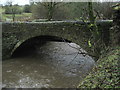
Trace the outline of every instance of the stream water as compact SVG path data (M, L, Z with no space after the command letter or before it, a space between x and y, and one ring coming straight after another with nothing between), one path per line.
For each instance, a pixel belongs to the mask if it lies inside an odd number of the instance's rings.
M2 77L3 87L9 88L7 87L14 88L72 88L77 87L77 86L82 79L86 76L95 64L94 60L89 56L88 55L84 56L80 54L78 54L78 50L76 48L77 48L80 49L80 47L74 43L55 42L48 42L42 46L38 47L37 48L37 49L28 56L24 57L18 57L3 61L2 64ZM85 51L81 49L84 52L86 52ZM75 48L71 48L74 47L76 47Z

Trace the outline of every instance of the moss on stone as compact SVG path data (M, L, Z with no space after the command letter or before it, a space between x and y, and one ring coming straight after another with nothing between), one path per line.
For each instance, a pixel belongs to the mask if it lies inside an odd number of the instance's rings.
M118 46L118 47L110 49L108 53L100 58L97 62L97 64L93 69L91 73L89 73L89 75L80 83L78 87L81 88L120 88L120 64L119 66L120 62L119 64L120 60L119 62L120 58L120 46Z
M89 53L90 52L90 48L88 46L87 42L89 39L91 35L90 31L86 27L83 22L72 21L68 22L62 21L55 21L53 22L49 22L31 23L2 23L3 28L2 29L2 38L3 36L2 43L3 43L2 47L2 51L3 59L11 58L10 57L12 52L18 42L24 41L37 36L54 36L61 37L68 40L73 42L79 45ZM108 23L108 21L101 21L97 22L99 26L98 27L101 31L103 30L107 32L110 27L111 27L112 23ZM101 35L105 37L102 38L106 38L106 33L105 35ZM108 38L105 42L109 41ZM105 27L103 26L106 25Z

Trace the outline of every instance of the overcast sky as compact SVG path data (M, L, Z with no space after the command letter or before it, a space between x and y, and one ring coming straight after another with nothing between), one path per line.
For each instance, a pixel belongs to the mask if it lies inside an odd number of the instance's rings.
M13 4L17 4L22 5L29 4L29 0L0 0L0 4L4 4L8 1L13 1ZM63 1L70 1L74 2L85 1L89 1L87 0L62 0ZM112 1L120 1L120 0L91 0L94 1L101 1L99 2L105 1L109 1L107 2ZM40 0L32 0L35 1L42 1ZM52 1L50 0L44 0L47 1ZM61 1L61 0L57 0L57 1Z
M13 1L13 4L17 4L22 5L29 4L29 0L0 0L0 4L4 4L8 1Z

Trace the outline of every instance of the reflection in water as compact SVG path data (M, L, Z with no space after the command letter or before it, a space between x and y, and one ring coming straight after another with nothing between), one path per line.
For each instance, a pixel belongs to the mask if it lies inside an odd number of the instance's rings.
M47 42L42 46L37 48L36 52L32 53L30 56L18 58L15 58L8 60L3 61L3 85L4 87L8 87L15 88L13 87L20 88L18 87L25 88L39 88L43 87L47 88L50 87L54 88L69 87L76 87L82 79L91 69L94 65L95 64L94 60L90 57L89 56L85 56L85 57L79 54L74 60L74 58L78 52L79 51L69 46L68 43L61 42ZM73 43L69 43L72 47L73 46L77 48L81 48L79 46Z

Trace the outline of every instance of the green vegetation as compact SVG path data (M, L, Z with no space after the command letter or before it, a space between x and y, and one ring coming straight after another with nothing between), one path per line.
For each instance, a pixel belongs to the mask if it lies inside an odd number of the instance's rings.
M0 8L0 12L2 13L2 21L11 21L9 22L14 21L29 21L32 17L31 8L30 10L31 6L29 5L21 6L17 4L14 4L14 6L12 1L8 1L8 3L7 1L5 6L2 6L1 10Z
M92 2L88 2L88 9L89 15L90 27L89 25L90 28L89 29L92 34L93 38L93 42L92 43L94 44L90 45L93 47L93 52L95 56L95 59L98 59L100 55L100 51L98 43L99 45L100 43L100 33L98 31L98 27L97 27L95 19L96 19L94 15L93 4ZM88 44L90 44L91 40L90 41L89 39Z
M90 34L88 34L86 39L85 40L84 46L87 46L86 43L88 42L89 49L92 50L90 54L97 58L96 59L97 64L93 69L91 73L80 83L78 87L81 88L120 88L120 64L119 66L120 60L120 16L119 18L120 12L120 4L117 4L117 8L115 5L112 9L112 7L110 7L116 3L106 2L102 3L94 2L96 3L88 2L86 3L89 5L85 5L87 4L82 2L78 3L68 3L60 2L62 3L54 2L34 2L29 5L21 6L17 5L13 5L10 3L7 4L9 5L3 6L3 9L0 8L0 12L4 15L2 15L2 20L5 21L38 21L63 20L81 20L85 24L85 28L82 28L85 30L83 31L82 30L80 25L79 28L77 32L80 30L84 33L84 37L86 34L84 31L88 31L86 32ZM116 11L113 22L114 21L115 26L114 24L113 28L108 30L105 28L109 26L106 25L102 26L102 29L99 29L100 25L96 25L96 20L112 19L112 14L115 9ZM73 30L74 33L70 32L71 33L76 35L81 36L81 32L80 33L76 33L75 34L75 29L73 29L74 31ZM41 27L45 29L42 30L48 29L45 27ZM91 21L89 25L87 21ZM38 31L42 29L34 29ZM78 40L80 39L76 38L74 39ZM66 29L64 32L67 31ZM65 36L68 35L67 33ZM67 30L70 31L70 30L71 29ZM83 44L82 40L80 43L82 42ZM83 36L82 39L84 38ZM106 49L109 48L108 50Z
M36 19L40 19L57 20L78 20L85 19L85 21L89 20L88 17L89 19L88 13L87 2L71 2L73 3L69 2L58 2L60 3L56 2L51 3L45 2L47 3L41 2L35 2L32 0L31 1L30 5L26 5L22 6L15 4L16 5L11 4L14 2L6 2L6 5L1 7L3 8L3 21L5 21L6 20L4 15L7 14L14 14L12 15L13 19L12 17L13 20L16 16L16 14L28 13L32 13L32 16L30 17L32 20ZM94 3L93 4L94 12L94 16L95 16L97 20L104 19L111 19L112 17L112 10L111 6L115 4L116 3L106 2L102 3L96 2ZM26 21L25 17L23 16L24 19L22 20ZM17 19L17 21L21 21L21 19ZM6 19L10 19L12 18L8 18Z
M1 13L5 12L5 8L4 10L1 6L0 9L0 13Z
M15 20L18 21L24 21L28 20L32 17L32 13L23 13L21 14L16 14L15 16ZM2 14L2 17L3 21L12 21L12 14Z
M120 88L120 70L119 66L120 54L120 46L114 48L111 48L107 54L104 54L104 56L101 56L101 57L98 61L96 66L94 67L92 71L83 81L83 82L80 83L79 88Z
M83 79L82 83L81 81L78 87L81 88L120 88L120 35L119 37L120 29L120 19L119 15L120 13L120 9L117 9L113 10L114 19L113 17L114 22L113 22L114 24L112 28L108 30L110 30L110 42L108 46L103 51L102 49L102 53L100 57L96 63L98 64L93 68L93 69L89 75L87 75L85 79ZM116 6L114 7L116 7L120 6L119 4Z
M31 5L25 5L23 8L23 12L27 13L31 13Z

